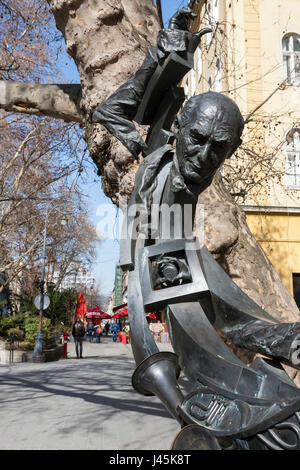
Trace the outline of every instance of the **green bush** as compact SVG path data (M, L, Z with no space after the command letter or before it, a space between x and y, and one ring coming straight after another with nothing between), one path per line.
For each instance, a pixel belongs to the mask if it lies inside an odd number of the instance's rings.
M39 329L39 316L33 316L29 314L25 314L24 328L25 332L25 340L31 343L32 344L34 344L34 341ZM51 322L50 319L44 317L42 321L42 332L44 337L44 341L47 341L47 339L50 335Z
M45 317L50 318L53 325L60 325L62 321L66 325L70 326L72 322L74 303L74 293L73 289L61 291L56 291L53 289L49 288L47 293L50 299L50 305L45 311Z
M3 339L8 338L9 334L8 333L9 330L13 328L18 328L22 330L24 330L24 322L25 318L24 314L20 313L22 314L11 315L7 315L0 317L0 337L5 338Z
M43 311L43 317L48 318L51 320L52 325L56 325L60 326L61 322L66 325L71 326L72 322L75 297L74 290L72 289L61 291L57 291L52 287L48 286L47 294L50 299L50 304L48 308ZM21 303L21 311L30 313L32 315L37 315L38 313L36 307L34 306L33 299L28 297L23 299Z
M14 338L14 340L19 342L20 341L24 338L24 331L18 327L16 328L10 328L8 331L8 335L10 338Z
M25 349L31 349L34 347L35 339L39 329L39 314L28 312L19 314L0 317L0 336L4 341L14 337L15 342L18 343L18 347L24 346ZM57 343L57 338L59 338L61 327L52 327L50 318L43 317L42 322L43 344L43 349L50 349L55 347ZM9 342L7 346L9 349Z
M11 328L7 330L8 340L7 342L6 340L6 349L10 349L12 344L14 349L19 348L20 346L20 341L21 343L24 337L24 331L18 327L16 328ZM12 339L12 343L11 342Z

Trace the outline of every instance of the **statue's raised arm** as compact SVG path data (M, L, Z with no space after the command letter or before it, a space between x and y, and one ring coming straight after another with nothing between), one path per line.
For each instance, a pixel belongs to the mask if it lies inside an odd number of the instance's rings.
M169 28L171 29L188 30L190 21L196 18L197 15L193 12L193 7L196 2L194 1L190 1L188 5L181 8L170 18L169 24Z
M178 10L170 21L169 28L161 30L158 35L156 46L148 48L144 62L134 75L94 111L92 115L92 121L101 124L114 136L119 139L136 159L142 150L146 150L148 146L144 141L132 121L140 122L144 124L153 124L155 114L153 110L156 104L152 98L145 103L145 93L148 85L154 74L161 75L161 81L155 79L155 89L151 91L156 95L157 103L162 97L158 96L159 91L166 92L171 86L176 86L178 82L188 71L193 66L192 55L200 43L202 35L210 32L211 28L206 28L196 33L188 32L188 22L195 16L190 7L185 7ZM170 65L171 60L167 60L173 54L177 54L181 62L180 67L176 67L176 74L172 73ZM139 107L143 101L143 116L139 117ZM149 114L153 115L150 119Z

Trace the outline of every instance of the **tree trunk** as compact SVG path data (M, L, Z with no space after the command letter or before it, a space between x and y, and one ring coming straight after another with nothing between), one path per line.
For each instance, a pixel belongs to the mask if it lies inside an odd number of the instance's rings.
M98 169L98 174L102 176L102 183L104 192L114 203L123 208L133 187L133 182L136 165L130 153L100 125L90 123L90 116L94 109L111 94L134 73L143 61L146 49L154 41L160 28L156 14L156 10L151 0L99 0L95 1L79 0L47 0L55 17L57 27L65 38L67 51L74 60L77 66L82 86L81 109L85 116L85 131L84 136L89 148L90 154Z
M132 157L118 141L109 135L100 125L89 123L91 112L134 73L143 60L146 47L154 40L160 27L155 8L149 0L99 0L95 3L84 0L47 0L55 17L57 26L64 35L68 52L73 58L78 68L82 87L81 108L86 120L85 135L91 155L97 166L102 179L104 192L119 206L125 206L133 187L135 171L137 167ZM262 249L249 230L244 212L236 205L224 186L220 177L216 177L213 184L198 199L205 207L205 243L225 270L240 287L261 306L281 321L294 321L299 319L299 311L294 300L287 291Z

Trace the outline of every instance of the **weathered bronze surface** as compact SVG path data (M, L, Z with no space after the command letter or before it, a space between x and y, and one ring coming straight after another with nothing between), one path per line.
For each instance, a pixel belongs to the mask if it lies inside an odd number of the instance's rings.
M155 48L149 48L145 61L135 75L94 112L92 120L101 123L136 156L142 151L145 158L137 171L134 190L127 209L121 243L121 266L128 271L128 302L133 352L137 366L132 382L135 389L145 395L157 395L183 428L172 444L172 449L300 449L299 437L300 391L283 370L278 361L290 363L294 342L300 338L300 323L279 324L243 292L219 266L205 247L200 245L193 233L193 222L196 210L197 196L211 184L214 175L226 159L231 157L240 144L244 123L237 105L225 95L209 92L190 98L177 116L184 99L183 89L177 87L178 82L193 66L193 54L207 28L195 34L188 31L189 20L193 18L192 6L194 2L179 10L170 21L169 28L161 31ZM147 325L145 313L166 308L170 335L174 353L160 353ZM250 366L245 365L223 342L216 329L236 345L264 355L270 359L256 358ZM191 392L184 395L177 382L180 368L189 380ZM150 126L146 142L140 137L132 120ZM171 146L175 139L176 150Z

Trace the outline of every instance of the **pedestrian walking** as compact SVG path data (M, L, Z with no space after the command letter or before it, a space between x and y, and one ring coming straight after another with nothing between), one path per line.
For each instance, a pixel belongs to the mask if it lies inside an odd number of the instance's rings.
M94 330L93 322L91 320L88 325L87 331L89 340L89 342L93 342L93 338Z
M74 339L75 343L75 349L77 358L82 358L83 348L83 338L85 334L85 328L80 318L78 316L73 325L72 330L72 335Z
M102 331L102 330L100 325L96 325L95 331L96 339L96 343L100 343L100 339L102 338L100 338Z
M113 335L113 341L116 342L118 338L118 336L120 329L119 325L117 323L113 323L111 327L112 337Z
M124 330L126 333L128 343L131 343L131 338L130 325L128 320L126 320Z
M105 327L104 326L105 329L105 333L107 337L109 330L110 326L109 322L106 322Z

